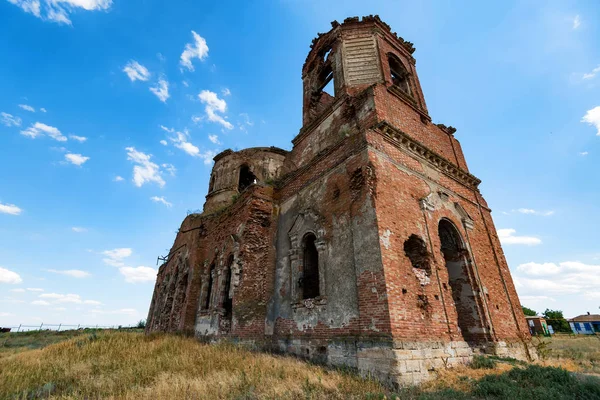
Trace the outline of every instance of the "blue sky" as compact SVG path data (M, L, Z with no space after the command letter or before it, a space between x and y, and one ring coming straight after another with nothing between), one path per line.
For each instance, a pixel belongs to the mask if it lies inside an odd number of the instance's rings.
M146 317L153 288L157 256L166 254L187 211L202 208L213 156L222 149L269 145L287 148L301 126L301 68L313 37L330 29L329 22L356 15L378 14L400 35L416 44L417 69L433 121L455 126L471 171L482 180L481 189L491 207L523 304L542 312L546 307L562 309L568 317L597 310L600 303L600 249L597 236L600 223L600 3L586 1L456 2L342 1L268 1L219 3L192 1L50 0L0 0L0 291L0 325L52 323L75 324L130 324Z

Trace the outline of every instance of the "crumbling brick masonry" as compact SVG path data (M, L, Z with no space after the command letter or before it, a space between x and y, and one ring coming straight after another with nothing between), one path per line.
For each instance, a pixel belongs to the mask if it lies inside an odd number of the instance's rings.
M474 353L488 353L524 359L535 357L520 304L488 207L479 190L479 180L469 172L454 128L431 122L415 67L414 46L393 33L376 15L332 23L332 30L315 38L303 68L303 125L289 152L278 148L252 148L235 152L227 150L216 156L203 213L187 216L158 275L147 322L147 331L186 331L208 340L228 339L262 348L285 352L335 365L349 366L397 384L418 382L427 378L430 371L469 361Z

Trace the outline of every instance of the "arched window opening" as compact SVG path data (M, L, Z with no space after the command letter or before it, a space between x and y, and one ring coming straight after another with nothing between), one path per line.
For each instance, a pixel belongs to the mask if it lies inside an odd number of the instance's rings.
M250 167L245 164L241 166L239 176L238 191L241 192L245 190L248 187L257 182L256 176L254 174L250 169Z
M425 271L428 276L431 272L431 256L423 239L413 233L404 243L404 248L405 254L410 260L413 267Z
M212 192L214 190L215 180L215 175L214 173L211 177L209 187L209 192Z
M458 318L458 324L464 338L467 342L475 343L485 341L487 337L481 317L481 306L473 289L471 272L468 260L468 253L464 247L463 241L458 231L454 225L447 220L441 220L439 224L438 229L441 245L441 250L443 254L449 277L449 282L452 292L452 297L454 301Z
M409 81L409 73L401 62L397 57L389 53L388 58L388 62L389 64L391 77L393 85L397 86L400 90L406 94L411 95L411 91Z
M230 297L231 282L232 274L232 270L234 263L234 256L230 255L228 259L226 272L225 277L224 291L223 308L225 312L225 318L231 318L232 314L232 306L233 300L231 295Z
M319 278L318 253L315 242L316 242L316 238L314 234L310 233L304 237L303 271L302 286L303 299L310 299L318 297L320 295L319 284Z
M208 280L207 294L205 300L204 309L207 310L210 308L212 290L213 282L213 274L215 269L215 265L213 262L210 267L209 273Z

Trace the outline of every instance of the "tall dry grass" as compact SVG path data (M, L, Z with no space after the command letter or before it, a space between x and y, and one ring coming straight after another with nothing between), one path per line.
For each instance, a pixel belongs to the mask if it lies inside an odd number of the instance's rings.
M351 374L307 364L295 359L252 352L229 344L204 345L192 338L162 335L145 336L139 333L105 332L75 338L40 349L13 354L3 358L0 367L0 398L35 398L44 396L63 399L99 398L132 399L293 399L303 398L322 399L382 398L387 390L374 380L363 380Z

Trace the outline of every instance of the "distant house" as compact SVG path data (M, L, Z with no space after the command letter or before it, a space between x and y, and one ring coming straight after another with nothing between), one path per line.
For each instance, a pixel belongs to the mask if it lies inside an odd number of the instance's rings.
M526 318L529 328L531 335L548 335L549 333L548 326L544 317L540 316L526 316Z
M600 315L596 314L591 314L588 312L587 314L581 315L573 318L568 321L572 330L576 334L591 334L600 333Z

